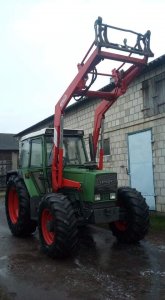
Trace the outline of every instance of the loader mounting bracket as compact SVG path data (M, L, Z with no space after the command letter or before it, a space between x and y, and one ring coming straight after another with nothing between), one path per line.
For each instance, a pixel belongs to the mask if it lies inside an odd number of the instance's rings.
M102 23L102 19L103 18L99 17L98 18L95 22L94 26L95 30L95 45L98 47L112 48L113 49L123 51L140 55L146 55L149 57L153 57L154 55L151 50L150 47L150 37L151 33L149 30L144 34L138 33L134 31L121 28L105 24ZM108 30L109 28L114 30L123 31L127 32L127 33L135 35L135 45L130 47L127 43L127 39L125 38L124 37L123 44L119 44L115 43L109 41L108 36Z

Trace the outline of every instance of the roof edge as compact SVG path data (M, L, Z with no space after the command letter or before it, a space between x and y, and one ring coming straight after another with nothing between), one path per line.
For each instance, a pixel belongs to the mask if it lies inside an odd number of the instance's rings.
M147 64L147 65L142 71L139 75L140 76L152 70L158 66L162 65L160 64L165 64L165 54L162 55L154 60L153 60ZM36 127L37 126L39 127L49 122L53 122L54 116L54 114L50 116L33 125L18 133L13 136L15 137L19 137L25 135L30 131L33 131ZM65 110L68 111L72 110L73 108L78 107L78 106L86 103L87 101L87 99L85 99L78 102L76 102L68 106ZM110 84L109 84L100 89L100 90L105 91L109 88Z

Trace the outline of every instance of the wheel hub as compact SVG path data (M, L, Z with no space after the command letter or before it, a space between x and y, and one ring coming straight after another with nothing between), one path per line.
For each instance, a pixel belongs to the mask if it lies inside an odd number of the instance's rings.
M15 224L17 223L19 214L19 202L18 195L16 190L17 189L13 187L9 192L8 199L8 205L9 215L12 223Z
M44 209L42 213L41 225L42 229L43 238L44 238L46 244L49 245L53 244L55 240L56 235L54 229L54 218L50 210L48 209Z

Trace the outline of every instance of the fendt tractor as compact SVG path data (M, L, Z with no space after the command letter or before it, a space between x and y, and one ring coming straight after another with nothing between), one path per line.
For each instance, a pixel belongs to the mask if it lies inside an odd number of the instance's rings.
M123 29L104 24L99 16L94 25L95 31L95 39L82 61L78 66L78 73L55 106L54 123L54 128L46 128L22 137L20 141L19 166L18 170L8 172L7 177L6 204L6 214L9 227L13 235L19 237L25 237L35 232L38 226L41 249L48 255L52 257L65 257L74 253L78 247L79 241L79 229L89 224L107 224L113 234L120 242L129 243L135 243L143 239L148 232L149 224L149 209L143 196L136 189L129 187L118 187L117 174L109 170L103 170L104 122L106 112L127 89L129 85L140 73L147 63L149 57L153 56L150 46L150 30L143 34L130 30ZM65 129L63 120L66 107L73 97L78 101L96 99L100 102L94 113L94 130L89 136L89 143L88 152L86 148L86 139L84 139L84 131L79 129ZM126 37L122 43L113 43L109 37L109 31L115 33L121 31L132 36L133 46L128 45ZM112 70L110 74L97 71L96 66L105 61L116 61L120 66ZM89 90L98 76L108 76L110 81L107 89Z

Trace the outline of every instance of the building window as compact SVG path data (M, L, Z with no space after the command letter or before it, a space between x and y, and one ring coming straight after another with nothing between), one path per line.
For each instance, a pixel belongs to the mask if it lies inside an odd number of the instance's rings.
M146 80L142 83L143 99L143 107L144 117L150 117L165 112L165 72L163 72L163 73L153 78Z
M104 139L103 143L104 155L107 156L105 155L110 155L110 140L111 139L107 138L105 139Z

